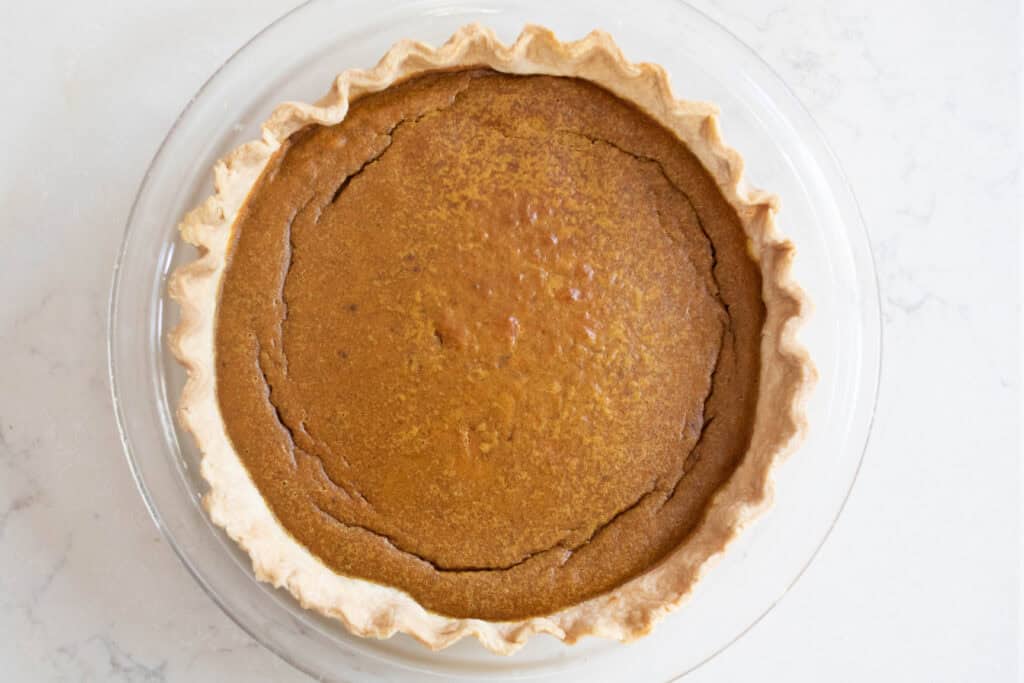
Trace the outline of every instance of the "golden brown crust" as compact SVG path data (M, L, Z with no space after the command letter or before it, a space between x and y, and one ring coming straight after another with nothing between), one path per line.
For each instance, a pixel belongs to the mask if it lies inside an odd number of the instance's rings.
M305 606L337 618L358 635L384 637L401 630L438 649L472 633L493 652L512 653L533 633L546 632L571 642L588 633L626 640L645 634L657 619L679 604L695 583L705 563L770 501L770 468L803 431L802 396L815 375L806 353L793 339L806 302L788 274L794 248L774 232L775 197L742 184L742 159L721 142L713 106L673 100L665 73L657 66L628 64L607 35L595 32L579 42L561 44L547 30L528 26L513 46L504 46L486 29L469 25L438 50L417 43L401 42L371 71L345 71L318 105L286 104L278 108L264 127L263 140L240 147L215 168L216 194L187 216L181 227L183 238L206 251L201 258L175 272L169 290L182 306L182 321L171 337L173 349L190 374L180 405L180 418L203 450L202 472L212 488L205 501L212 517L251 555L257 577L288 588ZM608 593L547 616L511 622L453 619L430 613L399 590L335 574L286 533L273 516L231 446L218 407L214 382L214 317L231 227L238 211L272 154L290 134L309 123L334 124L345 118L349 100L428 70L482 65L506 73L577 76L591 81L638 105L683 140L713 176L723 194L737 211L761 266L767 316L763 334L759 405L750 448L741 466L710 504L707 515L690 540L652 570Z

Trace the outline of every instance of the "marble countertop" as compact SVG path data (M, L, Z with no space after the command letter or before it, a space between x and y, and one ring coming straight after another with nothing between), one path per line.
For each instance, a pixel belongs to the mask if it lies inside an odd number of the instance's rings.
M871 234L882 290L886 349L876 426L853 497L819 557L783 602L738 643L687 680L894 681L1019 680L1019 275L1020 23L1013 0L971 3L792 0L700 0L695 3L754 47L788 82L821 124L851 178ZM231 675L254 681L307 680L238 630L193 582L149 520L126 466L112 416L106 377L105 316L112 264L131 200L151 156L182 106L214 69L242 42L293 4L288 0L233 2L111 0L103 3L67 3L58 11L42 3L7 3L0 13L0 128L7 134L0 168L0 357L5 359L0 401L0 677L10 680L220 681Z

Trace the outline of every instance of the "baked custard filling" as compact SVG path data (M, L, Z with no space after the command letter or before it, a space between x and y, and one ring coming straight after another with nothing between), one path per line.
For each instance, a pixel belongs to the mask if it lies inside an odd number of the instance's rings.
M512 620L551 613L618 587L685 543L716 491L737 467L750 443L758 394L761 335L765 317L759 268L751 257L741 221L702 165L678 138L636 107L588 81L565 77L507 75L479 68L422 75L355 101L341 124L307 127L292 135L273 156L235 221L217 312L215 339L217 398L229 438L264 499L286 531L335 572L399 588L431 611L454 617Z

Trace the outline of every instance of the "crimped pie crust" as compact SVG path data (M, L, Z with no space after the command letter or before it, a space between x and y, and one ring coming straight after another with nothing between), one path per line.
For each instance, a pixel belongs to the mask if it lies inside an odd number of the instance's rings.
M257 578L288 588L303 606L341 620L351 632L364 636L387 637L400 630L438 650L470 634L495 653L511 654L532 634L546 632L571 643L586 634L629 640L643 635L689 593L710 558L722 551L739 530L769 504L771 495L770 467L792 448L804 428L802 398L814 378L813 365L794 337L807 302L789 274L794 247L775 233L776 197L743 184L741 157L721 142L713 105L674 100L664 71L655 65L627 63L608 35L596 31L580 41L562 44L546 29L528 26L512 46L502 45L488 29L467 25L439 49L408 41L396 44L373 70L349 70L339 76L329 94L315 105L290 103L279 106L264 126L262 140L243 145L215 166L215 195L187 216L179 228L184 239L200 248L202 256L174 273L168 289L182 307L181 323L170 336L173 350L190 375L178 409L181 422L194 436L203 454L202 472L211 487L205 501L212 519L250 554ZM279 525L230 443L216 398L213 325L234 219L271 156L292 133L309 124L333 125L345 118L349 101L424 72L479 65L504 73L570 76L586 79L633 103L677 135L699 159L738 214L762 273L766 315L762 339L758 408L749 449L740 466L713 499L704 518L687 542L650 570L613 591L546 616L506 622L450 618L429 612L403 591L334 573Z

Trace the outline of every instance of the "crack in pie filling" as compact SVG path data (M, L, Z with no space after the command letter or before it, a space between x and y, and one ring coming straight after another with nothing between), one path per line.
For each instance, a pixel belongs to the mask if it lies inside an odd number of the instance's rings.
M766 495L769 468L803 424L795 405L813 371L802 349L786 343L803 300L786 278L792 247L772 236L773 198L738 185L738 156L723 147L704 116L693 139L671 117L693 115L658 89L659 69L617 88L615 77L632 69L602 33L565 45L542 29L528 28L514 47L501 46L487 30L468 26L438 51L413 43L397 47L373 72L347 72L333 103L287 109L268 124L264 141L238 151L220 171L218 194L183 223L183 234L207 253L175 276L171 290L184 307L175 347L191 374L181 414L203 449L212 516L252 554L258 575L290 588L306 605L339 618L357 634L383 636L402 630L440 648L469 633L497 652L513 651L532 632L547 632L571 641L588 632L627 639L641 634L691 588L705 559L719 551ZM663 105L656 113L628 93L639 89Z

